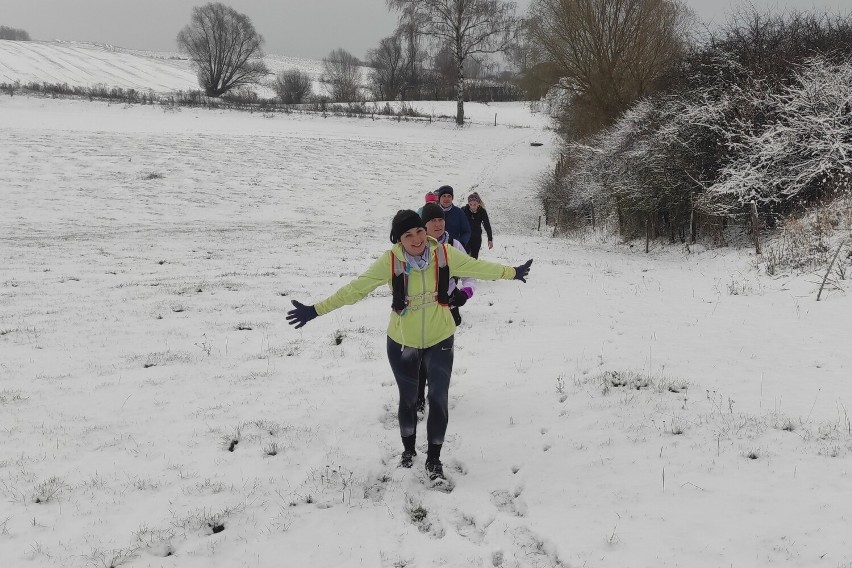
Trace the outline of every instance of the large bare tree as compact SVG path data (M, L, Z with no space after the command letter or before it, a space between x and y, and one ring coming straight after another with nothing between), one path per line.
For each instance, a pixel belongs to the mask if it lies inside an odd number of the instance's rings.
M450 45L458 72L456 85L457 107L456 123L462 126L464 119L464 90L465 86L464 63L468 57L477 54L487 54L503 51L510 45L516 29L515 3L501 0L386 0L388 6L400 12L400 22L416 20L421 23L420 32L434 39L438 46Z
M692 15L680 0L534 0L530 9L530 29L534 39L566 80L566 84L574 93L577 106L595 115L588 118L590 131L609 124L634 101L649 93L655 82L683 52Z
M178 33L177 40L179 50L187 54L196 67L199 83L208 96L218 97L236 87L255 83L270 73L262 60L263 54L262 48L263 38L256 30L248 17L221 3L215 2L193 8L191 22Z

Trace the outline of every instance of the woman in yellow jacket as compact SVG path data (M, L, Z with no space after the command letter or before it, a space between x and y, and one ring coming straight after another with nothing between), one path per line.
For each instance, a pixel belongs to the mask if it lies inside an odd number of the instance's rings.
M294 309L288 312L287 321L298 329L319 315L324 315L342 306L356 303L381 285L390 284L394 297L387 333L387 355L400 392L398 416L404 451L399 462L402 467L410 468L416 455L415 445L417 421L418 371L422 360L426 367L430 382L427 428L428 451L425 466L430 480L439 482L445 479L440 458L448 421L448 390L452 371L455 325L448 306L447 286L450 277L470 277L483 280L515 279L525 282L532 260L514 267L474 259L454 247L446 247L427 235L421 217L412 210L400 210L393 219L390 238L394 246L379 258L362 274L329 297L313 305L305 305L293 300Z

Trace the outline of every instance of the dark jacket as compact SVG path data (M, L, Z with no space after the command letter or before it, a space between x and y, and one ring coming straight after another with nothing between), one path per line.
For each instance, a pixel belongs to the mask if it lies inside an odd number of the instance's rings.
M462 209L469 223L471 230L471 234L470 241L474 242L481 241L481 236L483 225L486 232L488 241L493 241L493 236L489 218L487 212L484 207L479 207L476 213L472 212L469 206L465 205Z
M461 242L463 246L467 246L469 240L471 235L471 229L465 214L459 207L452 205L449 211L444 211L445 215L445 229L449 234L451 239L457 240Z

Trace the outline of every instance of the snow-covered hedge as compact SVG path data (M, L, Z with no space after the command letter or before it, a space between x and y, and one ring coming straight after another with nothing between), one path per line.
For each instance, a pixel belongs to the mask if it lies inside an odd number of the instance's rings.
M852 63L830 64L820 57L808 62L797 75L794 83L784 87L779 93L766 93L763 104L774 119L761 128L744 136L737 157L723 168L717 181L709 188L708 193L714 198L732 197L740 203L756 200L763 208L772 210L792 204L806 203L840 191L848 191L852 177Z
M852 64L815 57L801 66L790 82L781 84L752 76L732 57L721 56L709 64L720 70L716 83L640 101L621 116L611 128L582 143L567 144L553 202L558 201L561 218L571 223L581 218L616 219L621 233L632 237L650 228L654 236L663 235L682 239L700 223L712 222L719 226L744 214L753 199L767 219L836 192L849 190L852 177Z

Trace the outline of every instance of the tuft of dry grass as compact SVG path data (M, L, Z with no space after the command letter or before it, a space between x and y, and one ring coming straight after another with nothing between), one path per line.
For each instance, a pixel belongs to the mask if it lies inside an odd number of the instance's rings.
M800 273L818 271L828 265L836 248L835 242L846 236L852 235L852 195L844 195L828 203L816 207L802 216L785 218L778 234L765 245L762 257L765 272L771 277L787 270ZM840 271L844 275L852 260L846 257L841 264Z

